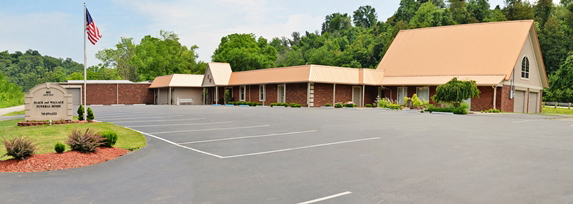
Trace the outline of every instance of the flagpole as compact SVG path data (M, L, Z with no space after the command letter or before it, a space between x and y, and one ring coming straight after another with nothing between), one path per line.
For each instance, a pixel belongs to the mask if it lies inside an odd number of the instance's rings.
M84 99L84 108L87 108L87 67L86 47L86 26L87 22L86 11L86 6L84 1L84 12L83 18L84 20L83 29L84 53L84 88L83 86L84 95L83 93Z

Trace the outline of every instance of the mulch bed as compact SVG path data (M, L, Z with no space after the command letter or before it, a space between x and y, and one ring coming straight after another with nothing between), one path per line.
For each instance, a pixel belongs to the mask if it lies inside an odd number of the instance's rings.
M109 148L99 147L95 153L90 153L88 154L75 151L65 152L61 154L54 153L46 154L38 154L23 160L18 160L12 159L4 161L0 161L0 172L37 172L77 168L96 164L117 158L128 153L130 151L119 148Z
M81 120L83 121L75 120L71 120L63 121L60 120L56 121L52 121L51 125L68 124L80 124L93 123L100 122L95 120L91 121ZM48 121L26 121L24 122L18 122L18 126L35 126L50 125L50 122Z

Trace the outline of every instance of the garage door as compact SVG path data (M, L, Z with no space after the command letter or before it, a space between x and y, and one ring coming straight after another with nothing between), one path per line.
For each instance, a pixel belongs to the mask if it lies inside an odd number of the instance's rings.
M529 113L537 113L539 108L539 105L538 101L539 101L538 97L538 93L532 92L530 92L529 99L529 105L528 109Z
M68 92L72 94L74 110L78 110L77 109L81 103L81 93L80 88L67 88Z
M515 93L514 104L514 112L519 113L524 113L525 111L524 106L525 108L525 95L526 97L525 91L517 91L516 89Z

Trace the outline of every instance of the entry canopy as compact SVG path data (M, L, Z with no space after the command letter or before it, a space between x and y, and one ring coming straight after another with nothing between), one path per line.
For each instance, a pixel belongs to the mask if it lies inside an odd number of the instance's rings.
M204 76L205 75L189 74L173 74L171 75L163 76L155 78L155 79L151 85L150 88L155 88L176 87L202 87L202 83Z

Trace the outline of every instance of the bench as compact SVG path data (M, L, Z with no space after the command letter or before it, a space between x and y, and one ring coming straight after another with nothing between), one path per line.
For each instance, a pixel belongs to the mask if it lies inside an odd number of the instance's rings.
M183 103L191 103L189 104L193 105L193 100L191 99L182 99L178 98L177 101L177 105L181 105Z

